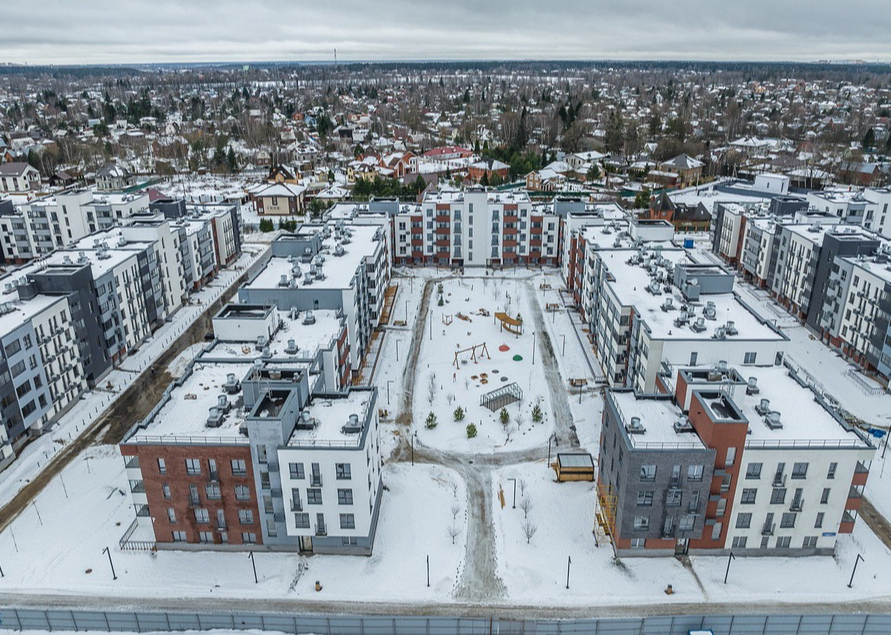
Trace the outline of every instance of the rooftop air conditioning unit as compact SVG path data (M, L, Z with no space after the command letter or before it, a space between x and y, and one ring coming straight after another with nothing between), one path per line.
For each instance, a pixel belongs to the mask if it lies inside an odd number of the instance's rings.
M279 288L280 287L287 287L289 283L289 279L287 275L286 274L282 274L278 283Z
M749 377L746 388L746 394L751 395L760 394L760 389L757 385L757 377Z
M640 417L635 416L630 418L630 422L626 426L626 431L631 434L642 434L646 431L644 426L642 425Z
M296 424L296 428L302 430L311 430L315 428L317 424L317 420L311 416L307 410L303 410L298 417Z
M781 420L781 414L777 411L771 411L766 415L764 420L766 425L773 430L781 429L783 426Z
M255 345L255 350L259 350L266 346L268 341L268 337L264 335L261 335L257 337Z
M225 395L218 395L218 401L216 407L222 411L223 413L227 413L230 409L230 403Z
M298 348L295 340L289 338L285 351L286 353L292 355L296 354L298 352Z
M706 330L705 322L704 318L700 317L695 320L691 328L694 332L700 333Z
M342 433L347 434L353 434L358 433L362 431L362 426L360 422L359 416L356 414L350 414L348 421L341 429Z
M265 346L262 350L261 353L261 357L263 358L267 358L271 357L271 350L269 346Z
M735 321L728 321L725 325L724 329L725 329L727 335L732 336L738 334L738 330L735 326Z
M660 307L663 312L667 312L677 309L673 304L673 298L667 297Z
M311 310L307 310L304 315L303 322L302 320L303 325L312 325L316 323L316 318Z
M708 301L702 312L706 319L712 320L716 319L716 309L714 301Z
M760 415L765 416L770 412L770 400L763 397L755 407L756 412Z
M674 429L676 433L693 432L694 429L690 420L688 417L684 417L675 421L673 425Z
M217 407L211 407L209 410L209 414L206 423L206 427L211 428L219 428L222 424L225 417L224 413Z
M228 373L227 376L226 382L223 387L226 392L230 394L236 394L240 388L240 385L234 373Z
M304 284L307 285L311 285L312 283L314 278L312 273L308 272L306 272L304 276Z

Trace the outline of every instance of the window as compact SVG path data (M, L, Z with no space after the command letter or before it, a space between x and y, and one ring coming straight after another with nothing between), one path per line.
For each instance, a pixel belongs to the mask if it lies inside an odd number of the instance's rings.
M197 523L208 523L210 522L208 510L204 508L198 508L194 510L195 518Z
M747 537L743 536L738 536L733 538L732 544L732 548L739 549L746 548L747 541Z
M310 521L308 513L295 513L294 516L295 520L295 524L298 529L303 528L310 529Z
M682 502L682 490L668 490L666 497L666 503L665 503L667 507L677 507L681 506Z
M267 463L267 449L266 445L261 444L257 446L257 454L259 463Z
M789 548L791 545L791 537L785 536L787 537L777 537L776 548Z
M688 480L695 481L701 481L703 477L704 465L690 465L688 468Z
M793 464L793 468L791 476L792 479L805 479L807 474L808 463L804 462L797 462Z
M649 516L635 516L634 521L634 529L640 531L646 531L649 527Z
M817 536L808 536L804 537L802 547L805 548L816 548L817 544Z
M824 488L822 491L821 500L821 504L828 504L828 501L831 489L829 488Z
M238 510L239 522L244 525L251 524L254 522L252 510Z
M700 491L691 491L690 494L690 498L688 504L688 511L693 512L699 511L698 510L700 498Z
M653 502L653 491L639 491L637 498L637 506L652 506Z
M172 531L172 537L174 542L187 542L186 532L182 531Z
M741 529L747 529L751 527L752 513L738 513L736 521L736 528Z
M348 463L336 463L335 466L336 475L336 479L341 480L347 480L351 479L351 465Z
M645 549L645 539L637 538L631 538L631 549Z
M235 493L236 499L241 501L250 500L251 496L250 489L247 485L235 485Z
M353 493L352 489L338 489L338 505L353 505Z
M827 479L834 479L835 477L836 472L837 468L837 462L833 462L829 464L829 467L827 475Z
M725 459L725 466L731 466L734 464L736 455L736 447L728 447Z
M245 544L256 544L256 534L253 532L242 532L241 537L242 535L242 542Z
M171 523L176 523L176 518L175 509L173 508L167 508L167 512L168 520Z
M210 483L206 485L206 495L208 499L213 500L217 500L221 499L221 490L219 484L214 483Z
M5 346L5 351L7 359L17 353L21 350L21 345L18 340L14 340Z
M204 543L214 543L213 532L207 531L200 531L199 534L199 542Z
M340 514L340 529L355 529L355 518L354 514L348 513L346 514Z
M725 492L729 491L732 479L732 474L725 474L722 478L720 489L721 492Z
M783 513L781 517L781 528L795 528L796 515L795 513Z
M717 522L713 525L712 529L711 540L719 540L722 532L723 524L719 522Z
M716 512L716 516L721 517L725 515L727 504L727 499L721 498L717 501Z
M290 479L301 480L305 479L305 471L303 463L289 463L289 469Z
M816 516L816 519L814 527L817 528L822 528L823 524L824 517L824 513L822 512L818 512Z
M232 459L230 462L233 476L243 476L247 474L246 467L246 460L242 459Z
M166 463L164 458L158 458L157 461L158 466L159 474L166 474Z
M186 471L188 475L201 475L201 463L199 459L189 458L190 459L185 459Z
M741 504L755 504L756 500L757 490L756 488L744 488L742 491L741 498L740 500Z
M762 468L762 463L758 462L754 462L747 465L746 474L745 478L748 479L755 480L760 479Z
M164 499L170 499L171 497L171 490L169 484L165 483L163 484L162 485L162 494Z
M695 520L695 516L691 514L687 514L680 518L679 527L678 526L679 531L692 531L694 527Z
M754 352L747 352L744 356L744 364L755 364L756 360L756 355L758 355Z
M641 468L641 481L654 481L656 476L656 465L642 465Z
M311 505L322 505L322 490L317 488L307 488L307 503Z
M786 490L785 488L774 488L772 491L770 504L784 504L785 500Z
M697 364L698 358L698 352L691 352L689 365L694 366Z
M199 496L198 487L196 484L189 484L189 505L195 505L199 504L200 500Z

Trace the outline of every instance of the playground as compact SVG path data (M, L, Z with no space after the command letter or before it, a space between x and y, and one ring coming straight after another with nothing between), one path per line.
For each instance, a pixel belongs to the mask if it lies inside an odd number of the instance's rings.
M471 452L491 452L520 450L547 443L554 424L545 375L545 362L535 329L531 301L522 282L491 277L446 280L433 288L423 341L418 359L413 404L415 430L421 442L431 447Z

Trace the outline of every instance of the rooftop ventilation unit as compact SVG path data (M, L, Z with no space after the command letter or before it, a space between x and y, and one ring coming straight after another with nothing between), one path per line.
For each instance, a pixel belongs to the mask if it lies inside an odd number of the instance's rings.
M339 242L337 243L336 243L334 248L333 255L337 257L343 256L345 254L345 250L340 242Z
M304 315L303 319L302 324L307 326L312 325L316 323L316 318L311 310L307 310Z
M264 358L270 358L271 356L271 350L269 346L264 346L261 352L261 357Z
M770 400L765 398L761 398L759 403L755 407L756 412L760 415L765 416L770 412Z
M662 295L662 287L659 282L654 280L646 286L646 290L653 295Z
M770 411L765 417L764 422L769 428L773 430L782 429L783 425L781 421L781 414L777 411Z
M757 385L757 377L749 377L746 388L746 394L751 395L760 394L760 389Z
M110 258L111 257L107 250L107 248L103 247L101 247L97 252L97 258L100 260L105 260Z
M240 385L234 373L228 373L226 381L223 387L226 392L230 394L236 394L240 388Z
M715 331L712 336L713 339L722 340L726 339L727 335L725 327L717 327Z
M630 422L626 426L626 431L631 434L643 434L646 430L644 426L642 425L640 417L635 416L630 418Z
M225 395L218 395L218 401L216 407L222 411L223 413L227 413L231 407L229 401Z
M297 288L298 284L298 282L296 278L292 278L289 283L289 288L293 289Z
M268 337L264 335L261 335L257 337L255 345L255 350L259 350L263 348L267 345L268 341Z
M298 311L296 307L292 307L289 311L289 316L291 321L296 321L298 317Z
M675 421L673 425L675 432L678 433L693 432L694 429L690 420L688 417L684 417Z
M63 256L63 264L67 265L71 265L74 263L73 262L70 255L66 254L64 255Z
M714 301L708 301L702 312L706 319L712 320L716 320L716 309Z
M815 233L819 233L821 230L821 225L820 221L816 221L810 225L807 230L808 232Z
M297 277L299 277L302 273L301 266L300 268L299 264L294 264L291 268L291 272L292 276Z
M683 309L680 314L674 321L674 325L679 328L689 323L689 317L688 313Z
M705 319L699 316L691 326L691 329L695 332L700 333L705 331L706 329L705 323Z
M275 381L279 381L282 377L282 373L280 369L270 369L268 375L270 380Z
M206 421L206 427L211 428L219 428L222 424L225 418L225 413L215 406L209 409L209 414Z
M289 338L285 351L286 353L292 355L296 354L298 352L298 348L295 340Z
M720 373L725 373L730 369L726 360L719 360L715 367L715 370Z
M280 287L287 287L289 283L289 279L287 275L286 274L282 274L278 283L279 288Z
M313 430L316 426L318 422L315 418L311 417L307 410L303 410L300 414L297 420L296 425L297 430Z
M350 414L349 417L348 422L341 428L341 432L345 434L353 434L358 433L362 431L362 426L360 422L359 416L356 414Z
M738 330L735 326L735 322L731 320L726 323L724 327L727 335L733 336L738 334Z
M660 307L663 312L668 312L676 309L673 303L673 298L667 297Z
M307 271L304 275L304 284L307 285L311 285L313 281L314 278L312 273Z

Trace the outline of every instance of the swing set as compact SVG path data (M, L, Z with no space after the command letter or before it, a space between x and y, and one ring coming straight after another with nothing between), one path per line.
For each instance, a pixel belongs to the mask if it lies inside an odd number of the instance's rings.
M485 343L482 343L468 348L457 350L454 355L453 365L458 369L460 369L460 362L459 355L470 352L470 359L474 364L478 363L480 359L491 359Z

